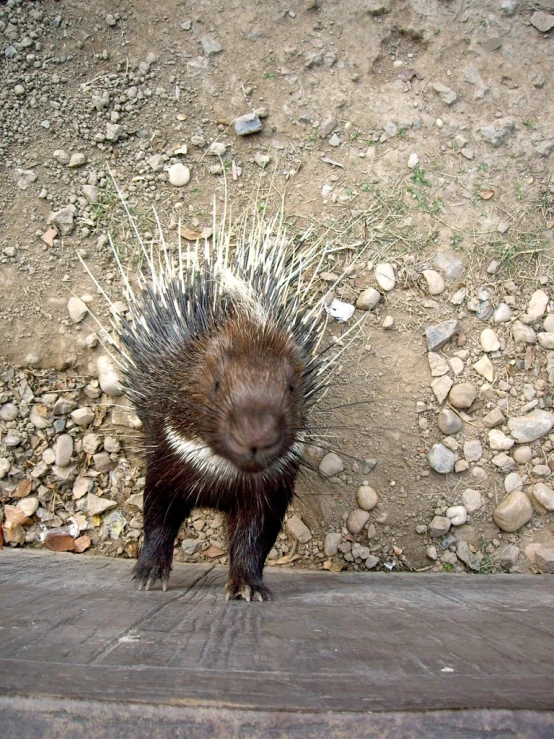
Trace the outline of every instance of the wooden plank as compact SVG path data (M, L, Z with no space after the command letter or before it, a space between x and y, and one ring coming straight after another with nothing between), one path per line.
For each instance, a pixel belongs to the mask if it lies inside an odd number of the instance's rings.
M268 569L267 578L278 598L270 604L224 603L225 567L176 565L168 592L138 592L128 579L132 562L80 556L5 551L0 554L0 695L175 705L218 705L260 711L396 711L469 709L554 709L554 578L522 576L476 576L385 574L338 574Z

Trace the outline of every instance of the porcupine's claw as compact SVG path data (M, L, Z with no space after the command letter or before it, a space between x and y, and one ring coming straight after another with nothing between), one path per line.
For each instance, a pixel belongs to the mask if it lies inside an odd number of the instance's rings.
M145 571L138 571L135 566L135 570L130 580L138 580L139 582L138 591L149 591L156 583L159 579L161 581L162 589L165 593L167 589L169 578L169 572L164 571L161 567L153 567Z
M258 585L252 585L246 582L238 583L231 580L227 582L225 589L225 597L226 601L238 599L242 599L248 602L257 601L261 602L271 600L272 598L270 590L262 584Z

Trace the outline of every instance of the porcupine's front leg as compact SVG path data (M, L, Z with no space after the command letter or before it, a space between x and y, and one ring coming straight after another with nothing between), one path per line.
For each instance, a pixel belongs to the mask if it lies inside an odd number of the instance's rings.
M191 507L179 494L176 490L153 480L153 476L147 473L144 497L144 539L143 546L133 572L133 579L139 580L139 589L149 589L157 580L161 581L163 590L166 590L172 565L174 542L181 524L190 513Z
M267 555L273 546L282 526L282 522L292 494L292 487L289 493L271 507L268 507L254 515L251 511L240 510L230 514L228 523L229 537L230 565L229 579L225 588L226 600L241 598L247 601L257 601L272 600L271 590L263 584L263 569Z

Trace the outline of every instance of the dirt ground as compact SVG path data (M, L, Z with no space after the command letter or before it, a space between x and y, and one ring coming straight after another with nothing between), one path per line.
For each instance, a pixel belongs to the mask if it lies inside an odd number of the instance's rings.
M552 407L553 346L514 338L514 321L550 334L542 315L528 321L530 297L540 288L548 295L543 317L552 313L554 240L554 93L552 77L554 2L505 0L309 0L230 2L9 0L0 4L0 343L1 347L0 406L17 406L14 419L7 410L0 420L0 504L11 545L41 546L46 531L66 527L77 517L81 548L134 557L140 544L142 469L127 415L114 416L120 401L98 391L96 359L105 352L92 335L98 330L91 314L76 322L68 315L68 298L78 295L102 321L108 309L77 258L79 253L116 300L123 295L106 234L111 233L124 261L132 265L136 247L110 178L112 172L144 232L156 230L150 207L154 203L171 240L178 220L197 232L211 225L212 198L237 210L262 200L283 205L291 229L326 232L342 246L328 270L349 273L336 294L350 304L376 282L375 265L392 264L397 282L366 315L362 330L345 352L321 411L328 427L312 460L317 467L325 451L338 453L344 470L328 478L315 472L302 475L293 511L308 527L312 538L304 543L287 526L270 557L270 564L359 569L550 571L535 555L537 547L554 551L553 513L533 495L538 482L551 489L554 437L548 430L532 443L527 461L495 463L483 417L498 405L508 420L535 407L549 414ZM480 441L483 453L447 475L431 470L427 456L431 446L444 440L436 416L449 405L433 392L425 328L451 319L460 321L457 336L439 350L447 360L461 360L447 375L475 387L476 400L458 414L464 427L446 444L460 462L467 442ZM210 514L197 513L179 536L178 558L226 562L222 520ZM516 470L533 515L514 531L499 528L492 515L508 491L506 476ZM461 502L466 489L480 491L482 503L445 536L432 535L431 520ZM358 534L347 521L362 483L376 490L379 502ZM499 336L499 348L487 351L494 365L494 380L486 381L472 367L483 354L479 337L488 326ZM259 114L263 130L247 137L235 134L234 119L251 111ZM72 463L61 470L54 457L60 433L74 437ZM168 168L178 162L190 169L190 182L179 188L169 183ZM88 431L70 419L76 405L95 411ZM446 284L436 295L422 272L437 271ZM89 495L118 503L107 512L90 506ZM501 303L510 308L510 319L498 323L492 315ZM100 438L92 452L82 440L91 430ZM343 534L337 551L324 539L328 533ZM51 411L60 398L74 405L63 414ZM346 328L335 322L328 335L339 339ZM36 405L46 425L29 420Z

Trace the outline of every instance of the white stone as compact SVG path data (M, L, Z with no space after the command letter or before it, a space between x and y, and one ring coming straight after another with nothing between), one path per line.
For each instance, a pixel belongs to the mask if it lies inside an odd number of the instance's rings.
M312 535L309 529L297 515L292 515L285 523L285 530L291 537L297 540L302 544L309 542L312 538Z
M508 422L508 426L515 441L519 443L530 443L550 432L554 424L554 414L543 410L535 410L525 416L512 418Z
M356 308L360 310L366 310L364 311L373 310L377 306L380 300L381 296L379 292L375 288L371 287L363 291L358 297L356 301Z
M453 386L450 392L449 397L450 402L455 408L464 409L470 408L477 396L477 389L470 383L461 383Z
M181 163L176 163L169 168L168 172L168 176L170 184L177 187L181 187L187 185L190 180L190 169L186 166Z
M509 322L512 316L512 312L509 306L505 303L500 303L497 307L493 315L493 320L495 324Z
M375 268L375 278L380 288L387 292L392 290L395 286L396 282L394 270L390 263L379 263Z
M501 430L494 428L489 431L488 435L489 445L492 451L506 451L512 448L515 443L513 439L505 435Z
M551 350L554 349L554 332L541 332L537 334L537 338L539 345L543 348Z
M338 533L331 532L326 535L324 541L324 552L325 556L330 557L335 556L338 552L338 548L342 541L342 535Z
M448 373L449 369L449 364L447 359L441 355L435 352L428 352L428 360L432 377L440 377Z
M408 168L413 169L418 165L419 161L419 157L417 153L411 153L408 160Z
M34 515L37 510L39 506L39 501L38 497L33 496L29 496L18 501L17 507L25 516L30 517Z
M108 510L117 506L117 502L100 497L92 493L88 493L87 500L87 512L89 516L98 515Z
M544 331L550 333L554 333L554 313L549 313L544 320L543 325Z
M549 299L549 298L545 291L540 289L535 291L531 297L527 310L527 315L528 315L534 318L541 318L545 314Z
M533 488L533 495L540 504L549 511L554 511L554 490L549 486L544 483L536 483Z
M377 492L371 487L366 485L361 485L357 491L357 501L360 508L367 511L372 510L377 505L379 500Z
M347 528L352 534L356 534L360 533L369 520L369 513L362 509L354 509L349 515L347 521Z
M446 512L446 516L451 522L453 526L460 526L466 523L467 519L467 511L464 505L456 505L448 508Z
M480 343L482 348L484 352L491 352L496 351L500 349L500 343L496 334L493 329L487 328L481 332L480 339Z
M481 458L483 452L481 442L478 440L469 440L464 443L464 456L467 462L478 462Z
M340 457L335 452L328 452L322 459L319 466L320 473L325 477L331 477L343 471L344 465Z
M508 474L504 480L504 487L506 492L510 493L516 490L521 490L523 486L523 482L520 476L517 472L513 472Z
M102 391L111 397L117 397L122 395L123 391L119 375L110 357L103 355L98 358L97 363L98 380Z
M453 385L453 380L449 376L445 375L435 379L431 384L432 389L436 397L439 404L442 404L448 395Z
M71 321L76 324L80 322L84 319L87 314L89 310L86 304L79 298L73 295L69 300L67 306L68 311Z
M434 270L429 269L423 271L422 274L425 280L428 294L433 295L439 295L444 291L445 287L445 283L443 278L438 272Z
M492 363L488 356L485 354L475 363L473 365L473 369L480 375L485 378L488 382L492 383L494 379L494 368Z
M498 527L509 533L515 532L531 520L533 513L532 505L527 495L521 491L513 491L500 503L494 511L493 518Z
M467 511L471 513L482 507L483 501L480 491L474 489L468 488L462 494L462 501Z

